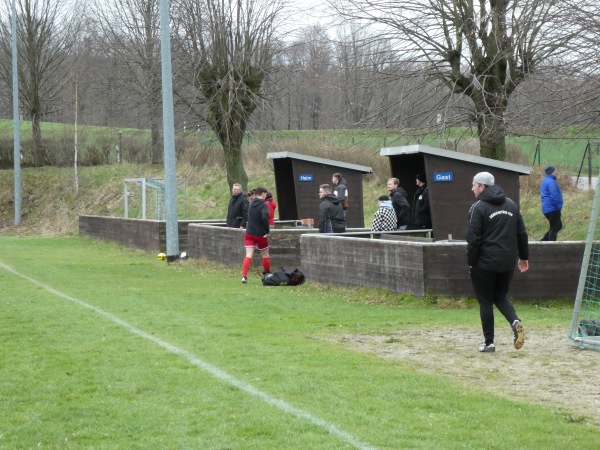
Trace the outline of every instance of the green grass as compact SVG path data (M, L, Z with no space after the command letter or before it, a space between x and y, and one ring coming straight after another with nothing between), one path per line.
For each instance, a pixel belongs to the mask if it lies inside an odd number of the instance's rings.
M350 350L330 338L346 334L378 334L460 324L479 332L479 316L472 300L418 299L365 289L341 289L308 283L298 288L263 288L254 274L246 287L239 283L239 270L199 261L168 265L157 261L154 255L80 237L28 238L0 237L0 261L30 279L24 279L0 267L0 343L0 448L84 448L329 449L352 448L352 443L383 449L415 448L430 449L486 448L505 449L581 448L600 439L600 428L588 424L585 419L567 420L563 411L521 402L515 402L480 391L476 384L467 388L442 374L426 375L401 361L389 361ZM556 302L546 304L518 303L518 309L533 327L564 325L570 321L571 305ZM250 389L258 389L264 397L250 394ZM275 405L264 401L265 397L282 402ZM306 415L290 413L291 407L303 411ZM215 377L211 367L223 371Z
M395 130L344 129L336 130L307 130L249 131L244 138L244 146L261 146L271 148L282 146L288 149L293 146L313 149L327 144L332 151L339 153L351 149L360 149L367 152L376 151L383 147L392 147L420 143L431 146L438 147L447 141L456 142L460 145L475 138L471 128L454 127L446 129L443 136L433 133L425 134L423 130L407 130L401 134ZM528 136L507 136L507 145L516 148L521 155L518 162L528 165L537 165L536 150L539 143L541 153L539 165L543 166L550 164L563 168L576 175L580 169L587 144L592 142L592 174L597 175L600 169L600 159L596 153L596 146L600 138L600 130L593 127L571 127L539 135L535 134ZM140 129L79 125L81 152L85 153L88 147L113 147L121 143L127 146L128 140L150 140L149 130ZM220 152L220 146L213 132L209 130L190 130L186 131L178 130L176 134L179 148L199 144L204 148ZM74 125L51 122L41 122L42 132L45 141L60 141L65 136L73 136ZM13 131L12 119L0 119L0 138L11 138ZM31 121L21 121L21 139L26 140L31 139ZM587 174L587 159L583 167L584 174ZM111 161L115 158L111 152Z

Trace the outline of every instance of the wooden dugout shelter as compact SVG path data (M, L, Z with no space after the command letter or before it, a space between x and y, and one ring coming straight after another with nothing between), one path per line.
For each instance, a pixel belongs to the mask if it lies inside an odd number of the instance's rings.
M478 172L486 171L494 175L496 184L501 186L508 197L519 204L519 176L531 174L531 168L519 165L453 151L421 145L411 145L407 146L382 148L379 155L389 157L391 176L400 179L400 186L407 191L409 203L413 205L413 197L416 190L416 173L425 172L428 186L434 240L464 240L466 236L468 210L475 200L471 189L473 177Z
M332 173L341 173L347 182L349 201L346 219L347 228L364 228L363 187L362 179L364 174L372 172L372 168L365 166L343 162L291 152L273 152L267 154L267 159L273 160L277 198L277 206L280 220L296 220L306 218L317 219L320 200L318 194L320 184L331 184Z

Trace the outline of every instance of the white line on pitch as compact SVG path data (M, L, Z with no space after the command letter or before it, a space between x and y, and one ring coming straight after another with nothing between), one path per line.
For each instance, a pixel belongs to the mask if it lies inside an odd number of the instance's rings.
M183 357L195 366L204 370L217 378L226 382L249 394L256 396L265 402L285 412L297 417L302 418L324 429L357 448L363 450L370 450L376 448L358 440L348 433L340 429L335 425L293 406L262 391L249 384L242 381L213 365L204 361L193 354L147 333L112 314L108 313L97 307L63 293L32 278L18 272L0 261L0 267L42 288L55 295L93 311L107 319L121 326L136 335L153 342L172 353Z

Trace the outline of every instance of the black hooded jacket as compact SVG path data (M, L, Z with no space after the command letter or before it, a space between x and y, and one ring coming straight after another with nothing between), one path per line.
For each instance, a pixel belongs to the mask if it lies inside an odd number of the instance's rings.
M242 192L240 194L232 196L229 202L228 208L228 212L226 222L226 227L241 228L245 228L247 223L247 217L249 204L248 199Z
M415 228L432 228L428 189L427 185L423 185L416 190L413 200L413 205L411 211L411 222Z
M335 194L328 194L323 197L319 207L319 219L318 223L320 233L326 233L326 223L330 219L333 233L345 233L345 222L342 204Z
M410 206L407 199L407 193L402 187L398 186L394 190L390 191L392 205L396 213L397 219L397 228L408 224L410 216Z
M344 177L341 177L337 185L334 186L334 193L340 201L344 210L348 209L349 201L347 194L347 183Z
M478 199L471 207L468 214L467 249L468 265L494 272L509 272L515 270L517 259L528 260L528 237L520 211L514 202L506 196L500 186L495 185L488 187L479 195Z
M255 236L264 236L270 233L269 220L269 209L265 201L258 197L255 197L248 209L248 216L246 230L247 234Z

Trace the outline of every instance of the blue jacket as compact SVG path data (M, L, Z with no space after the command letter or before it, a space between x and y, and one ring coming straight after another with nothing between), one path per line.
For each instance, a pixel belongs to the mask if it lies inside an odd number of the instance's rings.
M545 214L562 209L563 205L563 199L561 191L556 181L556 177L547 173L540 186L540 191L542 211Z

